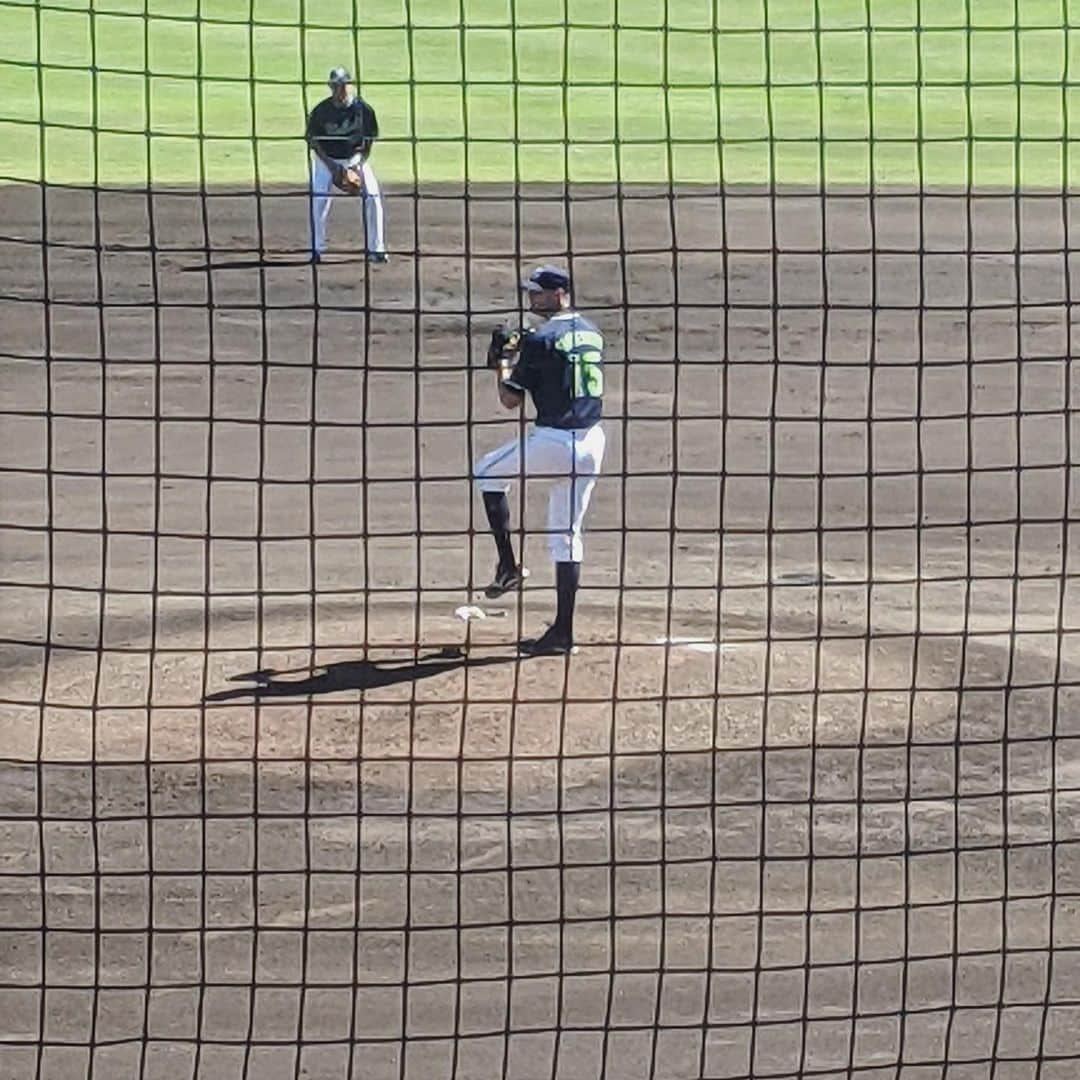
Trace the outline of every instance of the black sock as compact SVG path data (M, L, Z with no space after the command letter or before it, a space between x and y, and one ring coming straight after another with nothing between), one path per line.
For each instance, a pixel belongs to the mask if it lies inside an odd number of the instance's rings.
M555 629L560 633L571 639L573 638L573 623L576 595L580 579L580 562L557 562L556 567L557 609Z
M500 568L509 569L516 567L510 533L510 512L508 499L504 492L483 492L483 500L488 520L498 552Z

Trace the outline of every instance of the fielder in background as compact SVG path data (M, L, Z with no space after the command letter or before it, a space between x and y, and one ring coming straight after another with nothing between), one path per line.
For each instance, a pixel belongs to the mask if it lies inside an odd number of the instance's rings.
M519 409L527 392L532 398L536 412L535 424L524 439L515 438L482 458L474 469L499 556L494 578L485 593L493 599L519 586L526 576L512 550L508 493L514 476L550 480L547 522L549 545L556 566L557 612L555 623L538 639L522 641L520 651L532 655L570 653L574 648L573 617L583 555L583 522L604 455L605 437L601 423L603 382L603 339L595 325L572 308L570 275L555 267L539 267L521 285L528 294L531 312L542 321L538 329L521 332L496 329L488 351L488 365L496 370L498 397L505 409Z
M337 67L330 71L328 81L332 95L320 102L311 112L307 120L306 140L314 156L311 178L312 260L319 262L325 250L327 220L338 191L343 196L358 196L362 202L366 253L369 261L379 263L389 261L385 248L383 200L377 179L369 163L373 142L379 135L376 114L372 107L352 91L353 79L345 68Z

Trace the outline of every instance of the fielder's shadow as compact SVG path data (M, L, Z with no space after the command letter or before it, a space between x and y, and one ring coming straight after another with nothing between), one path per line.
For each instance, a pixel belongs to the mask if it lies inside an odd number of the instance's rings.
M463 654L445 650L410 660L377 662L368 660L344 661L313 669L307 668L278 671L264 669L232 677L229 682L251 682L255 685L223 690L208 695L203 699L207 704L252 697L304 697L350 690L362 691L415 682L451 671L487 667L519 660L517 654L470 658Z
M258 255L233 259L217 259L178 268L181 273L203 273L222 270L252 270L309 267L316 270L339 266L362 264L366 262L366 258L362 256L336 256L332 259L325 259L321 264L313 264L310 256L279 257Z

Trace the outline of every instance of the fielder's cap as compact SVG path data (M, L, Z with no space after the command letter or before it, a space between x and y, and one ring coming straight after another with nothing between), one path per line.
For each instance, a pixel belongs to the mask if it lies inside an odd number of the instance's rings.
M527 279L521 282L521 288L527 291L556 290L570 291L570 275L565 270L552 266L542 266L533 270Z
M343 67L334 67L329 73L328 80L328 84L332 86L337 85L350 84L354 81L347 69Z

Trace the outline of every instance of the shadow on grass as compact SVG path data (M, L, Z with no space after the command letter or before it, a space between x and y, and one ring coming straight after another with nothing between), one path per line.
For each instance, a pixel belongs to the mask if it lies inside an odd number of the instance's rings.
M522 658L515 654L472 658L453 650L443 650L412 660L378 661L361 660L340 662L312 669L307 668L278 671L264 669L231 677L230 682L249 682L255 685L223 690L207 695L203 701L213 703L246 698L309 696L351 690L363 691L414 682L456 670L486 667L517 661Z

